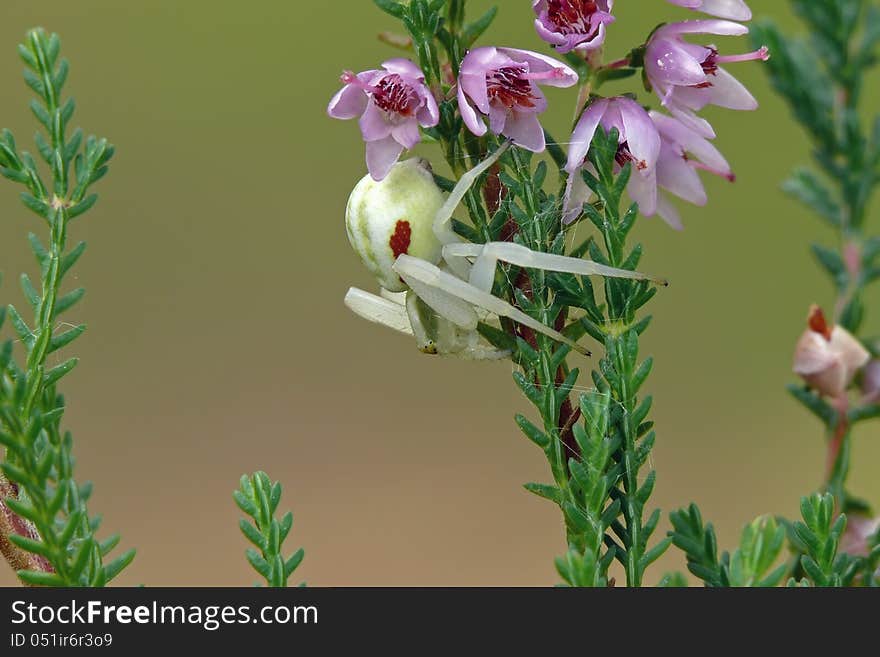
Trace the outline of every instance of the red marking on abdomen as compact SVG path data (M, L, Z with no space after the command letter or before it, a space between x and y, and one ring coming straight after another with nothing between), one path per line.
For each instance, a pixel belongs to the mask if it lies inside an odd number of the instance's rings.
M411 244L411 240L412 230L409 222L404 220L399 220L396 225L395 231L390 240L389 245L392 250L395 259L403 254L407 254Z

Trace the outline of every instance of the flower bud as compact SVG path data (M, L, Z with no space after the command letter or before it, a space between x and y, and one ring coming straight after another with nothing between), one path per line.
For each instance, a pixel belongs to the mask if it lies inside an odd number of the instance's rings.
M382 287L391 292L402 292L408 289L392 267L399 255L406 254L436 264L440 261L442 245L434 233L433 224L435 216L445 202L444 195L435 182L428 161L417 158L394 164L389 175L378 183L368 174L357 185L350 196L346 211L346 229L351 245Z
M842 396L851 384L857 372L867 364L870 359L870 354L854 336L840 326L829 327L822 311L818 306L812 306L808 321L808 328L801 337L797 345L794 358L794 372L802 377L808 385L823 395L836 398Z
M848 514L846 529L840 541L839 552L858 557L867 557L871 550L871 540L880 530L880 517L874 518L859 514Z
M866 367L863 373L862 384L862 390L864 394L864 404L876 404L880 403L880 359L873 359Z

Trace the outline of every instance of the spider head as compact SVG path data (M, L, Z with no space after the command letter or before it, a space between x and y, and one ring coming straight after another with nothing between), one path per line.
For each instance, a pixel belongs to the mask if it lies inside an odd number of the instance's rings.
M439 350L435 342L429 340L425 343L420 345L419 349L423 354L430 355L439 355Z
M346 211L346 229L352 247L383 288L392 292L403 292L408 288L391 267L400 255L405 254L437 264L441 255L441 245L433 230L434 219L445 200L442 192L435 182L429 164L423 159L415 158L396 164L386 178L378 182L368 175L359 182L350 196Z

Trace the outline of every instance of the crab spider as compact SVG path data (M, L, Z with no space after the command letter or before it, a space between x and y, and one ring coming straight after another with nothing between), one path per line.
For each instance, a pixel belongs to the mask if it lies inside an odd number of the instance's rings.
M507 141L484 161L463 175L445 200L434 180L429 165L423 160L415 159L397 164L385 180L377 182L367 175L353 191L346 212L346 228L353 247L380 283L380 296L352 287L345 296L345 304L360 317L415 337L421 352L481 360L506 358L510 353L483 343L477 330L479 322L491 315L505 317L564 344L585 355L590 355L587 350L556 330L536 320L492 293L497 263L502 262L526 268L582 275L597 275L665 283L640 273L608 267L588 260L538 252L517 244L505 242L478 244L464 242L451 228L453 213L472 185L493 165L511 145Z

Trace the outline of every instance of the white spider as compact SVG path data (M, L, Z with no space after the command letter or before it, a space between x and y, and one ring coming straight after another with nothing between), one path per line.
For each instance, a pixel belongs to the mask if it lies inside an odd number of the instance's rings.
M380 297L353 287L346 293L345 304L361 317L415 337L420 350L425 353L457 356L477 360L506 358L511 352L497 349L481 340L476 327L489 315L509 318L589 356L586 349L491 293L497 263L501 261L521 267L582 275L598 275L663 283L640 273L608 267L588 260L538 252L517 244L505 242L478 244L464 242L451 228L452 215L470 187L497 161L509 146L508 141L480 164L464 174L445 201L426 162L416 159L397 164L386 179L378 183L367 175L356 187L349 201L346 213L348 235L353 247L381 284Z

